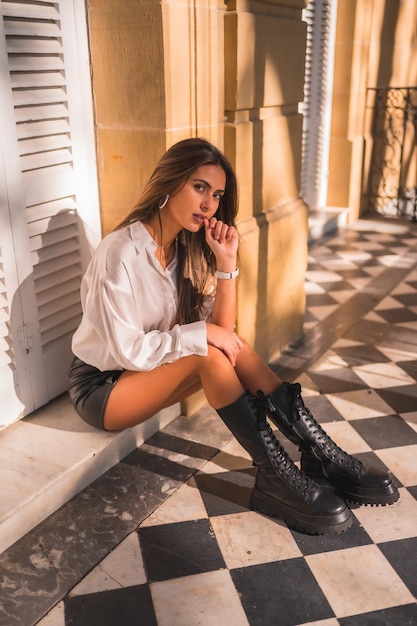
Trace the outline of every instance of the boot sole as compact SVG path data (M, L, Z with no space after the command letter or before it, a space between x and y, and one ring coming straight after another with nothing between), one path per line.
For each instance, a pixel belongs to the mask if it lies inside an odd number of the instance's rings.
M268 516L281 519L287 524L289 528L312 535L339 534L346 532L352 524L352 514L348 508L339 514L332 516L323 516L303 514L272 498L262 493L255 487L251 494L250 503L251 509Z
M382 506L391 505L398 501L400 496L398 489L392 484L387 486L383 494L381 494L381 490L374 494L369 492L372 490L363 490L363 492L352 492L335 487L335 493L346 501L353 504L375 506Z

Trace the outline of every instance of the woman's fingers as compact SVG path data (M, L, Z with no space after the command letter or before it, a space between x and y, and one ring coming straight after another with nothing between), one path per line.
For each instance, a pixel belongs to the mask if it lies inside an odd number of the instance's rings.
M220 242L218 243L223 243L232 239L238 236L235 228L229 226L220 220L216 220L214 217L209 220L205 220L206 233L210 235L214 240Z

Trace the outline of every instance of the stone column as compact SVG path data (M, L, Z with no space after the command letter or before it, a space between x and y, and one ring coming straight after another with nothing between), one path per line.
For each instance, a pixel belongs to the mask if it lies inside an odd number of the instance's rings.
M287 344L302 334L305 303L304 286L307 252L307 208L299 197L301 166L302 118L297 109L303 95L306 25L301 21L301 12L306 4L300 0L271 0L261 3L249 3L244 0L229 0L225 20L225 103L227 118L225 133L225 151L232 157L240 182L240 200L239 229L242 237L241 248L242 277L240 281L238 323L240 332L253 344L265 359L270 360Z

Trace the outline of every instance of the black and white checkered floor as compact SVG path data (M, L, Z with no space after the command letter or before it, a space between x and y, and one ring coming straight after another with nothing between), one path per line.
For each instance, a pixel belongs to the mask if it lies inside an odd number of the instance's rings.
M55 563L55 574L32 576L28 564L21 571L22 602L15 601L16 620L6 625L37 623L41 626L134 626L216 626L220 624L274 626L317 625L324 626L417 625L417 225L389 220L364 220L311 248L306 279L307 309L304 340L288 349L273 366L282 379L300 381L305 402L335 441L349 452L391 470L400 490L400 500L390 507L354 507L354 524L347 533L337 536L308 536L289 530L284 524L248 510L248 501L254 473L248 457L208 406L192 417L179 417L42 524L37 536L31 535L31 550ZM40 620L37 587L54 608ZM299 458L294 445L283 442L294 458ZM5 578L3 562L0 580Z

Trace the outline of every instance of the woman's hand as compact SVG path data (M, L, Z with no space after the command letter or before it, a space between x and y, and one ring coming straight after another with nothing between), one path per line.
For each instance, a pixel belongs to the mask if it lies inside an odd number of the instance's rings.
M213 323L206 323L207 331L207 338L208 344L218 348L223 351L231 363L233 367L235 366L238 353L244 344L237 334Z
M220 220L216 220L213 216L210 220L206 219L204 221L206 239L207 243L213 252L216 258L217 269L221 271L233 271L236 267L236 258L238 247L238 234L236 228L229 226Z

